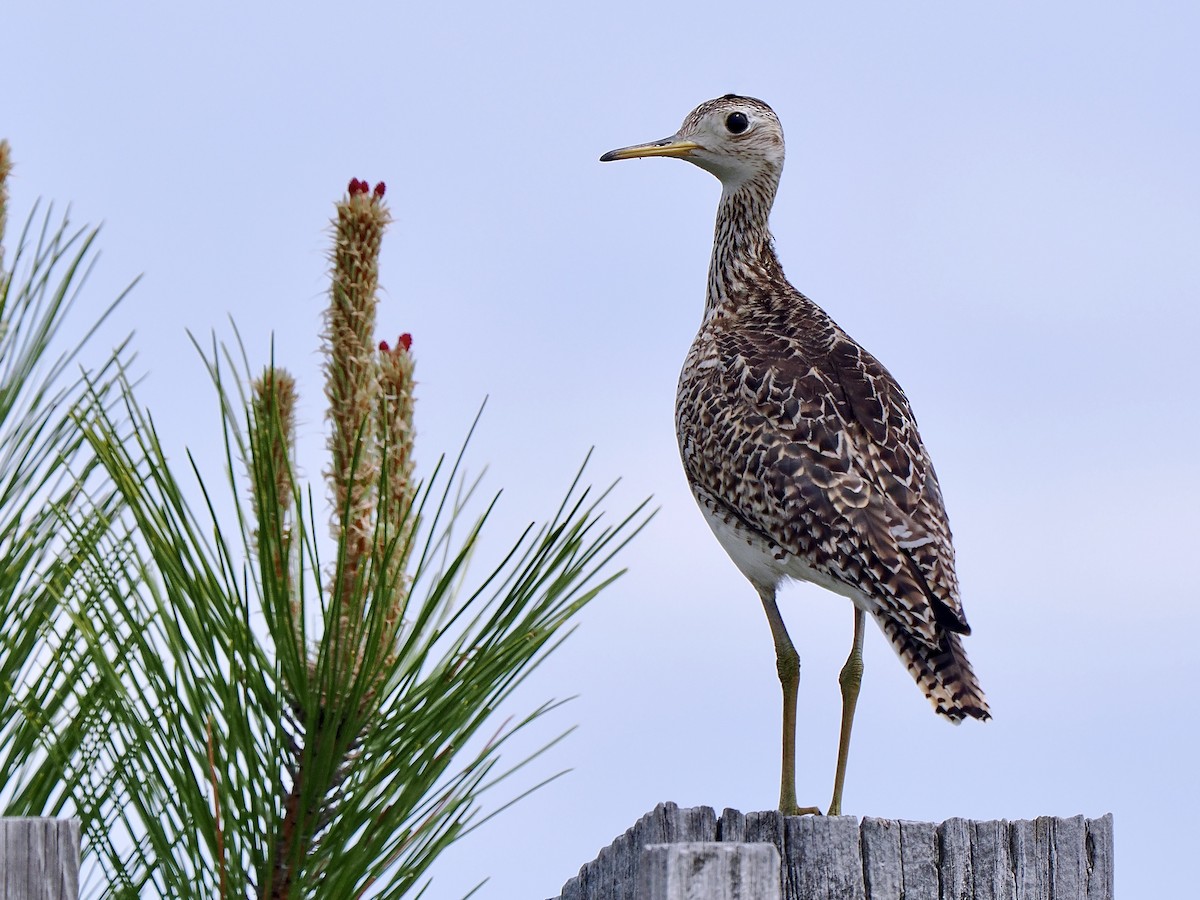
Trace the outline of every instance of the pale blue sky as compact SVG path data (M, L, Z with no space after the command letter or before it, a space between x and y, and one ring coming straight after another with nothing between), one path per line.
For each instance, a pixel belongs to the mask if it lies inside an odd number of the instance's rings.
M585 614L578 632L524 690L515 712L551 696L581 695L540 732L580 725L529 777L575 768L446 855L429 897L453 898L490 873L483 897L541 900L657 801L763 810L777 801L778 689L769 632L755 594L723 554L694 507L676 456L672 412L676 374L700 316L718 182L674 160L600 165L602 151L670 134L698 101L732 90L772 103L786 127L789 157L772 225L789 277L887 365L907 389L936 462L956 537L966 610L976 634L966 643L996 718L954 728L937 719L873 628L844 805L849 813L924 819L1116 814L1118 889L1123 897L1183 896L1200 791L1196 770L1199 666L1195 644L1199 420L1193 375L1200 322L1200 7L1188 2L753 4L681 4L110 4L4 3L0 24L4 78L0 130L14 144L17 217L39 195L73 207L76 221L104 221L103 260L87 298L98 308L138 272L146 277L119 315L119 330L136 327L145 398L178 459L188 445L219 474L213 402L184 330L229 336L228 316L263 360L273 331L277 355L298 373L306 400L302 462L317 475L323 450L318 345L330 205L352 176L385 181L396 220L384 246L381 338L411 330L418 361L421 463L457 445L484 394L492 397L470 459L505 491L497 533L546 513L592 444L595 482L623 476L613 513L652 493L663 511L623 558L632 571ZM838 669L850 643L849 604L811 587L795 587L781 601L802 656L800 802L827 803L835 754Z

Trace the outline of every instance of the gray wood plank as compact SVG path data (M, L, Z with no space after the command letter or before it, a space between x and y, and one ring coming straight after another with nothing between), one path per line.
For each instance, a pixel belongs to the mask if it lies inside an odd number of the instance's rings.
M1014 820L1009 823L1009 832L1016 900L1037 900L1042 896L1048 896L1048 881L1044 885L1042 875L1038 870L1036 862L1036 834L1035 823L1029 820Z
M785 818L777 809L768 811L750 812L745 815L743 840L747 842L765 842L775 844L782 858L786 859L786 853L784 837L784 824ZM791 870L786 864L781 864L781 891L784 898L795 897Z
M790 893L784 892L785 900L806 900L813 898L844 900L865 900L858 820L850 816L825 817L796 816L785 818L784 866L790 877Z
M1016 900L1016 889L1011 851L1010 830L1008 822L997 820L971 822L971 853L974 876L974 900Z
M741 842L745 841L746 825L746 816L736 809L725 808L718 821L717 832L718 840L724 841Z
M780 857L774 845L761 843L708 842L648 845L643 852L639 867L637 900L780 900Z
M1086 829L1083 816L1076 816L1071 818L1047 818L1047 829L1050 841L1049 856L1052 889L1055 900L1086 900L1087 894Z
M942 823L938 828L939 851L938 872L942 900L973 900L974 892L971 854L970 823L963 818L951 818Z
M0 900L78 900L79 886L80 832L78 820L38 818L2 818L0 822Z
M1087 820L1085 841L1088 873L1087 900L1114 900L1114 848L1113 815L1109 813L1098 819Z
M869 817L862 819L861 834L865 895L868 900L904 900L901 861L900 826L898 821Z
M938 871L938 844L937 827L931 823L903 821L899 822L901 837L901 871L902 893L904 900L939 900L940 894Z

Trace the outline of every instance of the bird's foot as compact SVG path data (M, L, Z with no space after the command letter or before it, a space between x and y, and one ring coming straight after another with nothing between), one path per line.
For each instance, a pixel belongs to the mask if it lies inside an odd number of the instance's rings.
M800 807L794 804L781 805L780 810L783 815L788 816L814 815L818 816L822 815L820 808L812 806L806 807Z

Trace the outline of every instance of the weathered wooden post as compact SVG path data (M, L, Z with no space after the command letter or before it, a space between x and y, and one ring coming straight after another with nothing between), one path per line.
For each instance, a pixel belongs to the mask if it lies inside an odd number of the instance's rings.
M1034 820L973 821L954 818L939 824L856 817L786 817L775 811L744 814L727 808L720 817L708 806L684 810L669 802L648 813L563 886L559 900L738 900L742 898L796 900L1113 900L1113 825L1111 813L1098 819L1042 817ZM695 842L771 845L778 851L780 893L736 894L731 867L715 867L700 879L691 893L663 893L661 871L668 863L658 845L696 846ZM718 871L727 872L723 886L707 879ZM656 867L656 872L642 874L647 865Z
M642 900L777 900L781 897L780 880L780 858L776 847L766 843L738 843L690 842L686 843L648 845L642 852L638 873L636 896Z
M79 892L80 829L78 820L39 818L0 818L0 900L78 900Z

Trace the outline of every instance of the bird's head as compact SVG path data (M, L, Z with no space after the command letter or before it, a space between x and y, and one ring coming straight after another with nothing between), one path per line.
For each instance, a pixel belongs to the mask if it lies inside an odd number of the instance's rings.
M672 136L656 141L612 150L600 157L601 161L660 156L684 159L716 175L729 192L744 184L766 178L777 183L784 162L784 141L782 127L775 113L767 104L753 98L728 94L705 102L688 114L679 130Z

